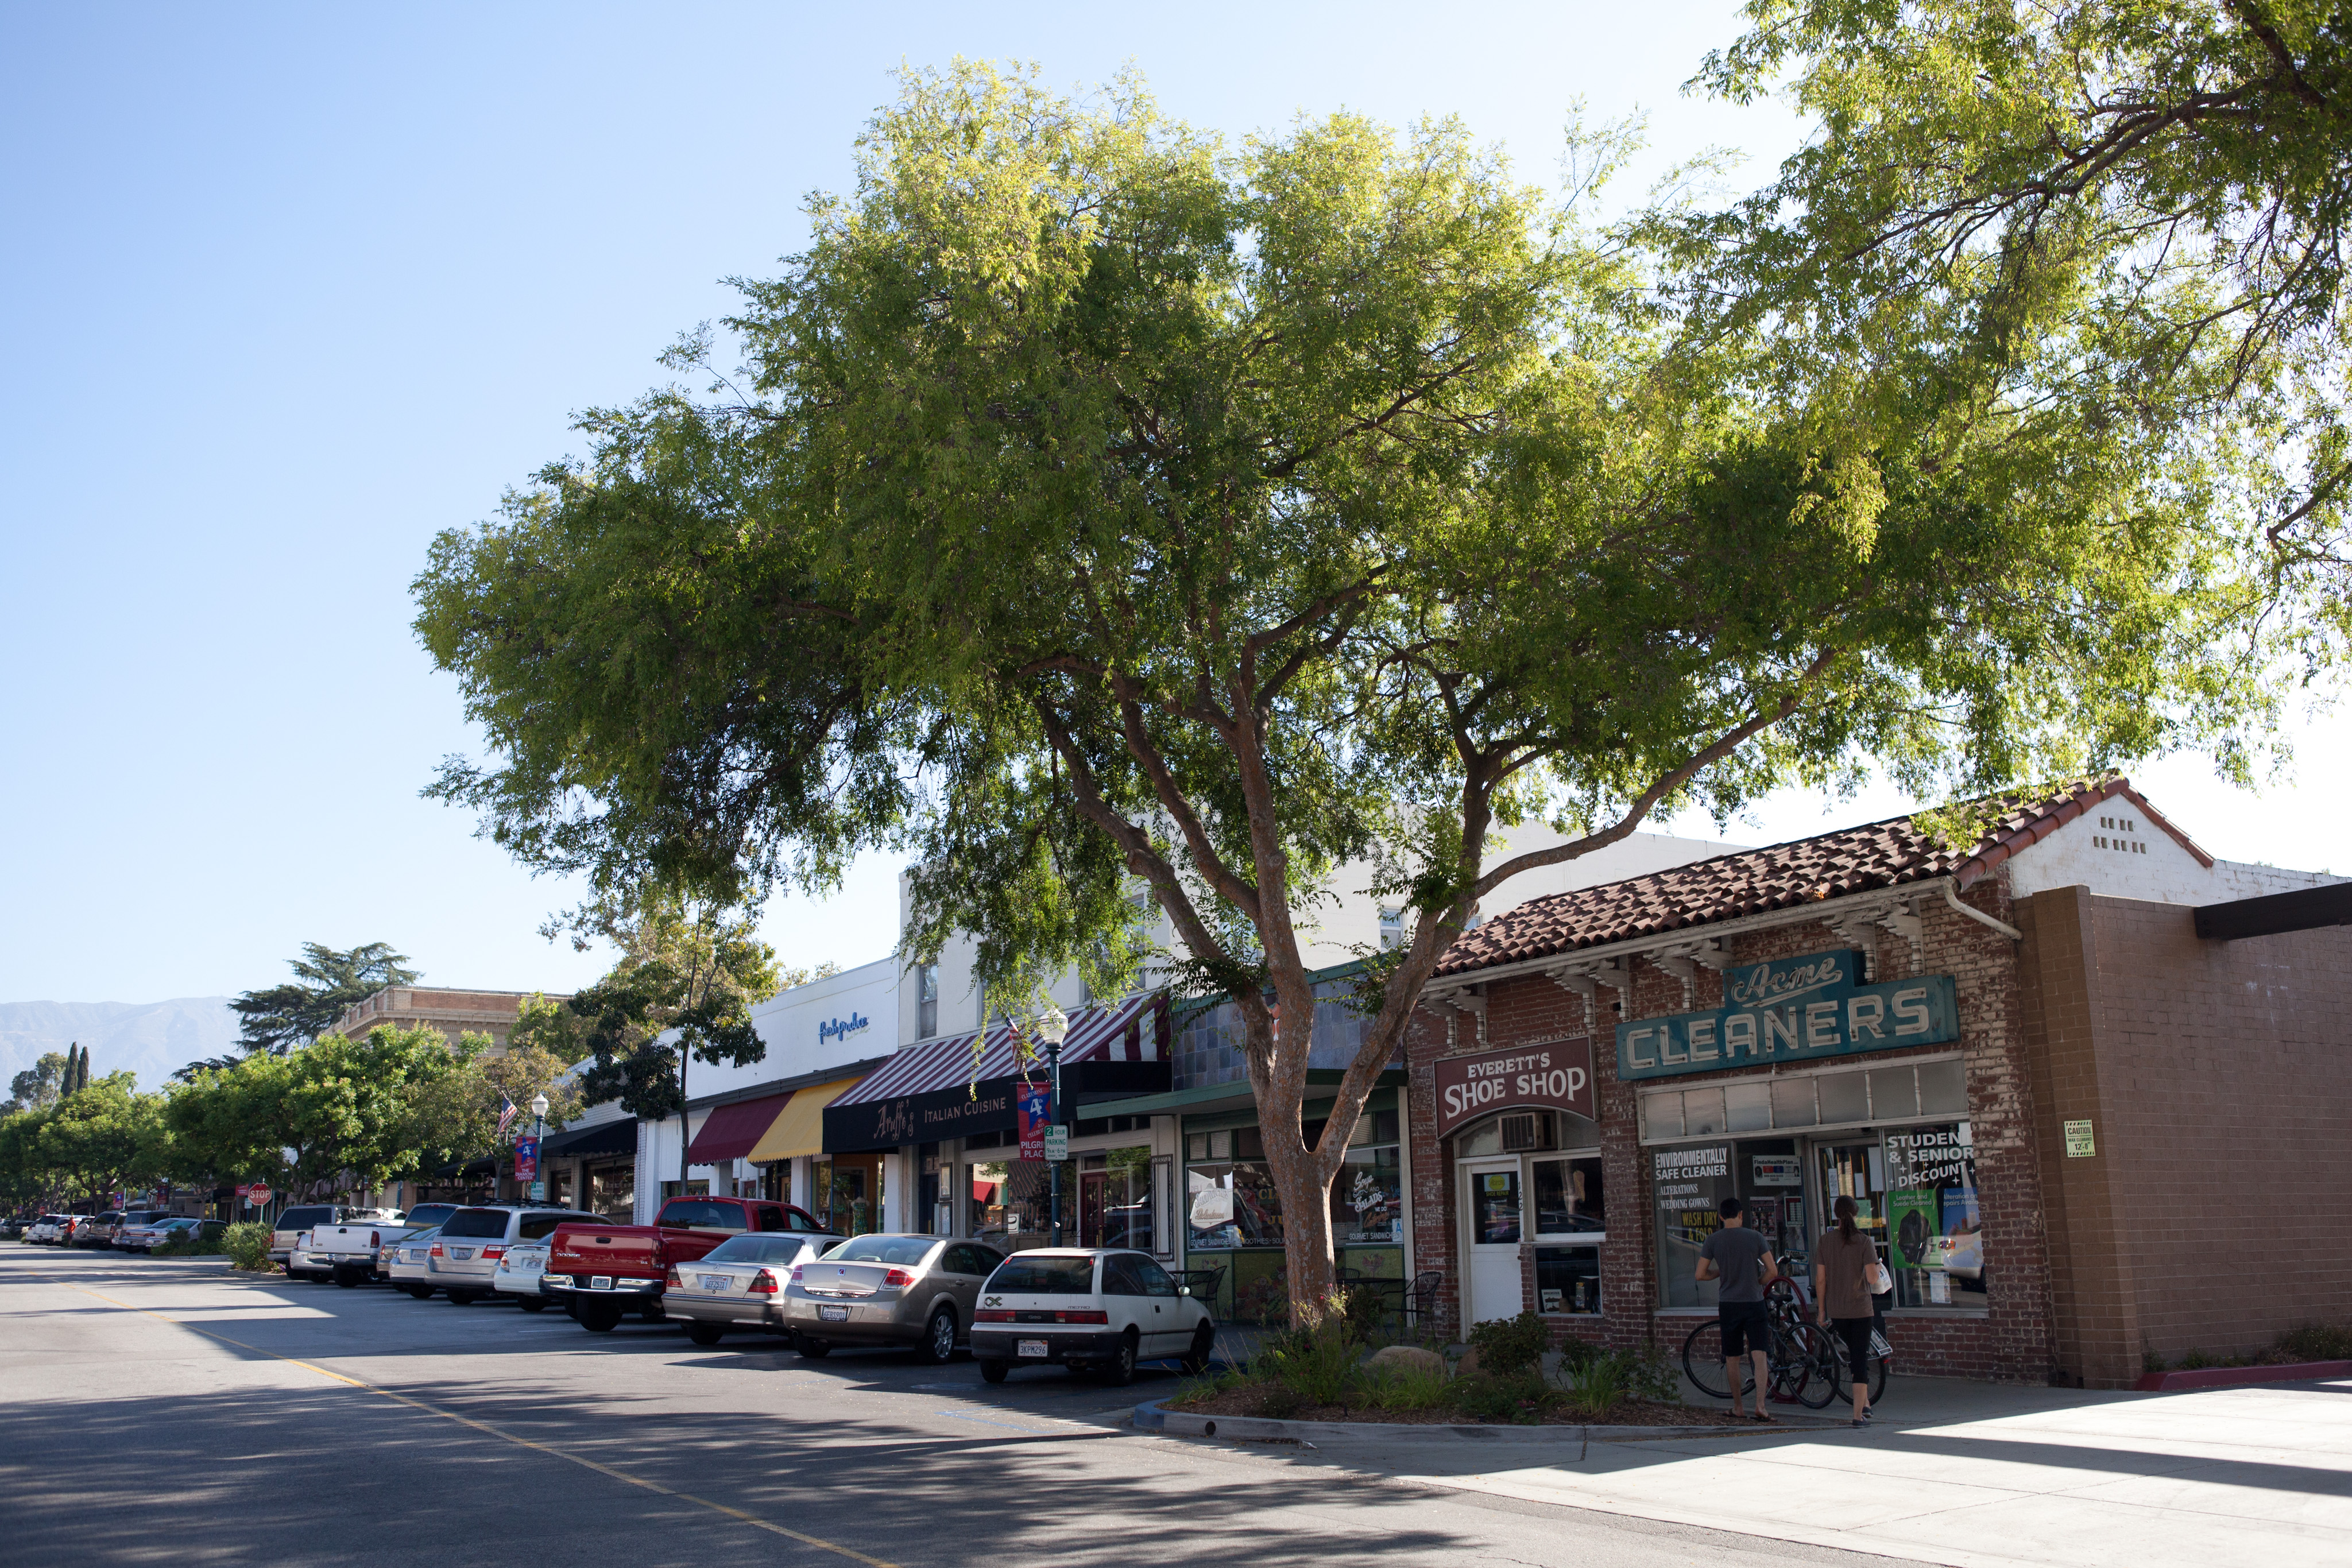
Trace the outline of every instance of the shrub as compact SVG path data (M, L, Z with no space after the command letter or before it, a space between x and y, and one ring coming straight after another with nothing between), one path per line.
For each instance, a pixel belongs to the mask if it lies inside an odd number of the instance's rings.
M1252 1369L1293 1390L1303 1404L1318 1406L1346 1405L1363 1384L1360 1366L1360 1344L1344 1313L1331 1311L1312 1326L1289 1333L1262 1353Z
M1627 1396L1632 1358L1613 1354L1596 1354L1567 1374L1566 1403L1571 1411L1588 1421L1600 1421Z
M1549 1327L1541 1316L1531 1311L1508 1319L1490 1320L1473 1326L1468 1336L1471 1348L1476 1351L1479 1373L1507 1379L1532 1373L1540 1366L1542 1354L1549 1346Z
M1366 1375L1363 1386L1367 1404L1376 1408L1397 1411L1425 1411L1445 1408L1451 1397L1451 1380L1443 1367L1408 1363L1394 1364Z
M1621 1359L1624 1373L1626 1396L1634 1401L1675 1405L1683 1402L1683 1382L1681 1370L1662 1346L1651 1343L1638 1352L1622 1353Z
M247 1221L229 1226L220 1238L220 1244L236 1268L247 1270L263 1270L272 1266L269 1255L272 1229L268 1224Z
M2275 1350L2290 1362L2352 1360L2352 1328L2333 1325L2307 1324L2287 1332L2276 1343Z
M2179 1363L2181 1369L2191 1370L2211 1367L2221 1364L2218 1359L2197 1348L2192 1348L2184 1354Z
M1537 1424L1546 1409L1560 1398L1535 1372L1525 1372L1514 1376L1500 1376L1480 1372L1466 1377L1456 1377L1447 1385L1452 1404L1459 1413L1476 1420Z
M1581 1369L1604 1354L1602 1348L1571 1335L1562 1339L1558 1347L1560 1358L1560 1369L1563 1374Z
M2152 1346L2146 1346L2143 1352L2143 1372L2149 1374L2162 1373L2168 1369L2168 1364L2165 1357Z

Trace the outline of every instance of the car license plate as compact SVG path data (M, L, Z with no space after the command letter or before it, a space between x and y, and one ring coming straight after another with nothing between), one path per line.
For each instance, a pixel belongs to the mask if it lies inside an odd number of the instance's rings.
M818 1310L818 1314L821 1321L831 1322L846 1322L849 1319L849 1309L845 1306L821 1305Z
M449 1254L453 1260L469 1260L473 1256L473 1249L467 1248L452 1248Z
M702 1288L706 1291L715 1292L724 1292L731 1283L730 1276L701 1275L700 1281Z
M1050 1354L1047 1342L1041 1340L1022 1340L1017 1343L1017 1354L1021 1357L1045 1358Z
M590 1279L589 1285L590 1290L608 1291L612 1289L613 1283L611 1277L594 1276Z

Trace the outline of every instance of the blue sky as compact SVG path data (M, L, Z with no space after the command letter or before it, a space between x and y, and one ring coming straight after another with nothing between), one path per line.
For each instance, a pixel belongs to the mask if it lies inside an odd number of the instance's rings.
M300 942L394 941L439 983L569 989L603 966L534 932L575 890L529 877L472 835L468 818L417 798L438 757L473 746L450 681L432 672L409 631L408 586L436 530L488 517L501 488L573 447L569 415L661 380L653 357L681 330L730 308L723 277L764 272L802 242L803 193L846 186L851 142L898 68L961 55L1035 60L1056 84L1095 83L1132 61L1174 113L1235 136L1346 106L1392 121L1457 111L1538 179L1553 176L1572 101L1597 119L1649 110L1653 149L1634 183L1710 145L1744 148L1759 177L1799 133L1778 108L1736 110L1679 96L1704 51L1735 33L1729 6L1265 5L1165 7L724 6L74 7L0 5L0 999L148 1000L270 984ZM2305 731L2301 785L2241 799L2188 758L2139 772L2160 803L2220 854L2352 870L2352 831L2321 805L2349 752L2336 726ZM767 927L789 963L865 962L892 946L896 881L878 861L827 905L779 901ZM1778 798L1732 836L1762 843L1905 808L1883 791L1844 804Z

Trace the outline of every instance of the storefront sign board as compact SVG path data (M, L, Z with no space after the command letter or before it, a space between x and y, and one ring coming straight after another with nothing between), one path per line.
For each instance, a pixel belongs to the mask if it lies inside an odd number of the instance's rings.
M1592 1077L1591 1042L1587 1037L1529 1044L1480 1054L1440 1058L1434 1064L1434 1089L1437 1109L1436 1136L1447 1136L1467 1121L1504 1109L1556 1108L1597 1120Z
M1747 1066L1823 1060L1873 1051L1949 1042L1958 1038L1955 982L1948 975L1864 985L1856 983L1862 971L1859 952L1840 950L1725 971L1726 993L1736 1004L1713 1010L1624 1022L1616 1027L1620 1080L1652 1079Z

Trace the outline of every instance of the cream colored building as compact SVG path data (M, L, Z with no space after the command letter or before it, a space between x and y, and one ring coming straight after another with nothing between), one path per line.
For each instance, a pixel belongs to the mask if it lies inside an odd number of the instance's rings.
M336 1031L355 1039L383 1026L400 1030L432 1027L453 1042L462 1033L488 1034L494 1043L494 1054L503 1054L525 998L537 993L401 986L386 988L350 1008L335 1025ZM546 999L555 1002L568 1000L568 994L549 994Z

